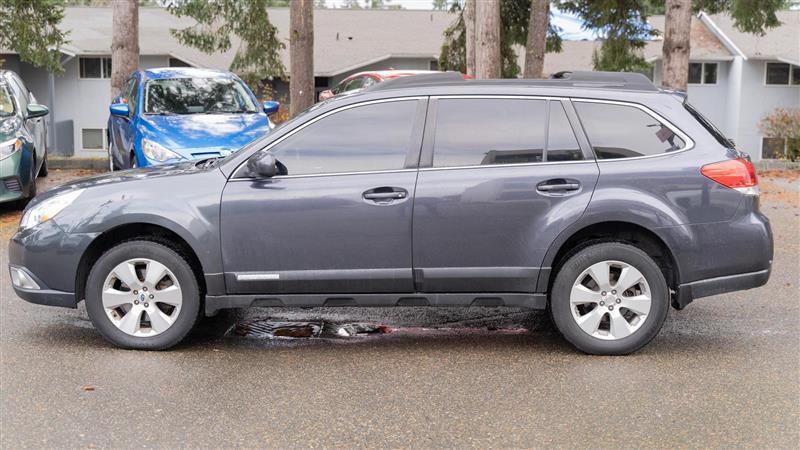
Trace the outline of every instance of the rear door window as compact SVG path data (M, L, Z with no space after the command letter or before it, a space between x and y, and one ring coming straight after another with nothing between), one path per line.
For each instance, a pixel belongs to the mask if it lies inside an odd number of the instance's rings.
M547 101L531 99L444 98L438 100L434 146L433 167L450 167L540 162L544 159Z
M550 101L549 104L550 111L548 125L548 135L546 157L546 161L564 161L583 160L583 155L573 130L570 124L563 106L560 101Z
M656 155L684 149L687 143L670 128L646 112L634 106L594 102L575 101L574 104L591 145L598 159L613 159Z

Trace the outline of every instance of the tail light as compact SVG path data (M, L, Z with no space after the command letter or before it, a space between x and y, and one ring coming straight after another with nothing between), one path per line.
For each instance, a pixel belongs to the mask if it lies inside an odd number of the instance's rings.
M755 169L751 162L743 158L738 158L705 165L701 168L701 173L708 178L729 188L734 189L748 195L759 195L758 183Z

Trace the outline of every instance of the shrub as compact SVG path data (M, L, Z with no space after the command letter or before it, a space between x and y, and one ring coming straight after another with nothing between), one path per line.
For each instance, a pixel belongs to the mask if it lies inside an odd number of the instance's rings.
M784 156L794 162L800 155L800 108L777 108L774 111L762 118L758 125L759 129L765 137L786 139L786 153Z

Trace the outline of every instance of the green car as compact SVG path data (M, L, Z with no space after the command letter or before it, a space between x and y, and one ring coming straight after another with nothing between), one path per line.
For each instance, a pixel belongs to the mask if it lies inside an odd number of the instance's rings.
M19 206L23 206L36 195L36 177L47 175L47 136L44 118L49 112L47 107L36 103L36 99L26 87L17 74L3 69L0 73L0 203L17 201Z

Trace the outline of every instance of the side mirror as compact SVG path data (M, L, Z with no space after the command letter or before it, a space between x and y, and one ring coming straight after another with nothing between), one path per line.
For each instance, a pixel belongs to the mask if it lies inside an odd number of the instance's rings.
M128 117L130 112L128 104L124 103L114 103L110 105L109 110L112 115L117 116L124 117Z
M45 116L49 114L49 110L46 106L32 103L27 106L26 114L26 118L34 118L41 117Z
M262 107L264 111L267 115L270 115L278 111L280 106L280 103L275 101L264 101Z
M250 173L260 177L269 178L278 174L279 170L278 171L277 161L271 152L261 152L248 160L247 167Z

